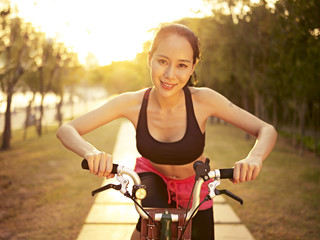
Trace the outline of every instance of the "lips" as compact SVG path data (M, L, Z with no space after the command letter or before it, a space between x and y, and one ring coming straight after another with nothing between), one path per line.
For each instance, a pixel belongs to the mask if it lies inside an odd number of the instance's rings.
M161 81L160 81L163 88L167 89L168 90L169 90L173 89L176 84L172 84Z

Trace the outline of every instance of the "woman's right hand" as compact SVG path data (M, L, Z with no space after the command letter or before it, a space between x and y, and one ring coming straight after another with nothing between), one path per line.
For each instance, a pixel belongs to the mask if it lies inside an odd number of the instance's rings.
M114 174L111 174L113 163L112 157L111 155L104 152L102 152L98 150L94 150L85 154L84 158L87 160L90 172L93 174L100 176L98 177L103 177L110 178L114 177Z

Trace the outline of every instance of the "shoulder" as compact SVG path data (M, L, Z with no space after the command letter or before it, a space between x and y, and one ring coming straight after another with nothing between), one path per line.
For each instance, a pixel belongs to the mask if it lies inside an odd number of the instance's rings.
M205 112L209 115L211 115L215 114L230 104L230 102L228 99L218 92L210 88L204 87L189 87L192 97L194 105L198 107L201 111Z
M141 103L144 95L147 89L142 89L140 90L131 92L127 92L116 95L114 95L109 98L108 102L112 102L116 104L125 104L126 106L131 105L131 106L138 103Z
M193 99L200 102L201 103L203 102L208 103L212 101L217 100L224 98L221 94L214 90L206 87L189 87L191 94Z
M118 113L119 117L122 117L131 118L131 115L137 113L135 112L139 111L143 100L143 97L147 89L141 89L141 90L130 92L121 93L121 94L110 97L106 104L108 106L112 106L113 111Z

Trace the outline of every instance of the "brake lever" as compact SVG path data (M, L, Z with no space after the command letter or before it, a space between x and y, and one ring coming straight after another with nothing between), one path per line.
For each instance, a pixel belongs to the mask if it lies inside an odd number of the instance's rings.
M224 194L239 202L242 206L243 204L243 200L241 198L229 191L224 189L224 190L215 189L215 191L214 189L216 195Z
M129 183L128 179L125 178L121 175L116 175L116 179L121 183L119 184L109 184L105 186L99 188L93 191L92 192L92 196L93 196L98 193L109 189L111 188L117 190L118 190L123 194L127 193L127 187Z
M121 184L108 184L108 185L101 187L93 191L92 192L92 196L93 196L98 193L109 189L112 188L116 190L121 190L122 187Z

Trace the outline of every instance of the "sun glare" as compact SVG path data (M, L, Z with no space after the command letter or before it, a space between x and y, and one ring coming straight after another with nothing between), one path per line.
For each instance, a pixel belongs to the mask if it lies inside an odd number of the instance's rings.
M109 64L113 61L117 61L133 59L137 53L142 51L143 43L150 39L151 35L149 30L156 27L162 22L170 22L185 17L199 17L203 16L202 14L210 15L211 11L209 7L205 6L202 0L140 0L136 1L128 0L107 1L103 0L93 0L89 1L79 0L11 0L12 4L17 6L19 10L19 15L27 21L31 22L41 30L46 33L47 37L55 38L78 53L80 61L84 64L86 58L90 53L96 57L97 61L100 65L104 65Z

